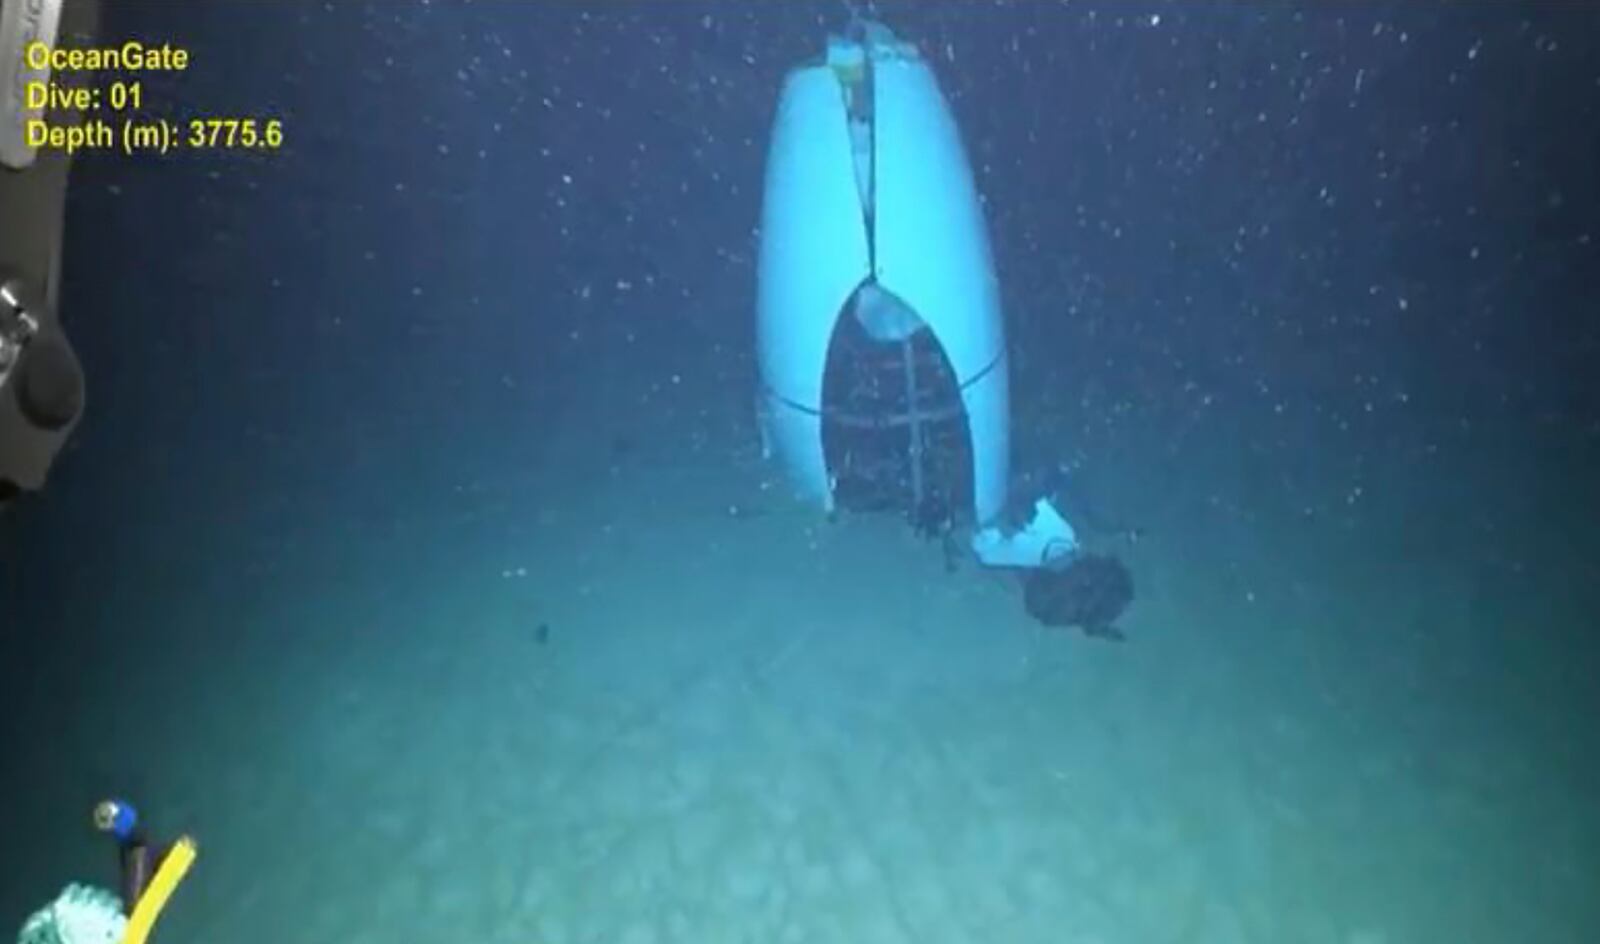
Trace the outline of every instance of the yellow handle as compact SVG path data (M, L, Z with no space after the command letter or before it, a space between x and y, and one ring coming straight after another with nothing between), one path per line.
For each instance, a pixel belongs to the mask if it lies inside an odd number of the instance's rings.
M187 873L198 854L196 845L190 837L185 836L177 840L164 858L130 915L121 944L145 944L154 924L174 890Z

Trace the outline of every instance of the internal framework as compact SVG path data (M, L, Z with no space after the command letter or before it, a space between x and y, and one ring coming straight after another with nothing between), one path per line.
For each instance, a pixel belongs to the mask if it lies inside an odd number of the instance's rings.
M822 425L824 449L838 507L856 511L894 511L906 513L920 529L938 530L949 526L957 513L972 506L971 460L966 416L953 368L930 330L919 321L908 325L904 319L916 317L901 304L895 332L873 331L872 311L882 307L873 301L870 283L852 297L846 317L840 317L830 348L824 379Z

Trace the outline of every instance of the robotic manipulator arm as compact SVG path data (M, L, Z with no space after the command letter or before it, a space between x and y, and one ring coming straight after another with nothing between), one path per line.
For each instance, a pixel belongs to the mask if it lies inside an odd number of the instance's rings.
M0 507L19 492L37 490L45 485L53 462L78 423L84 404L84 380L80 363L57 317L65 201L70 159L64 152L30 146L29 128L42 121L57 125L79 121L81 115L30 107L29 88L86 81L82 75L52 77L48 69L31 66L27 52L37 44L82 46L92 44L101 0L0 0Z
M17 944L147 944L156 922L179 883L184 879L199 853L192 837L184 836L162 847L154 843L140 822L136 810L124 800L110 798L97 805L93 813L96 829L116 839L119 851L120 895L103 888L79 883L69 884L58 897L28 917L17 938Z

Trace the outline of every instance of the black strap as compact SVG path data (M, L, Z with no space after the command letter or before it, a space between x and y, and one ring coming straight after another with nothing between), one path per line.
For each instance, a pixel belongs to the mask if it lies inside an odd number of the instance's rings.
M784 396L763 381L762 388L770 398L798 412L826 419L827 411L804 404ZM1003 349L988 363L971 377L957 384L958 392L964 391L992 373L1005 361L1007 351Z

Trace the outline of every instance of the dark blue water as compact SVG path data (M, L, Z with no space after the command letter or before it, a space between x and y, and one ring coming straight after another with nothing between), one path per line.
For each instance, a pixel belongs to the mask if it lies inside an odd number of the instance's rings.
M1019 601L978 574L944 578L921 543L861 521L833 530L771 498L771 472L753 461L755 254L767 139L781 79L849 15L831 3L114 3L105 33L186 46L192 67L145 83L153 114L283 119L281 151L80 159L68 201L62 315L89 375L89 412L47 491L13 508L0 528L2 924L20 921L71 879L114 885L114 854L87 830L87 808L107 790L134 794L166 831L193 830L207 848L161 939L676 940L1470 941L1583 942L1600 932L1591 881L1600 859L1595 718L1600 548L1600 15L1580 5L884 3L878 12L932 62L968 148L995 252L1011 352L1017 469L1072 468L1087 511L1145 535L1127 554L1140 589L1121 648L1055 635L1045 676ZM828 632L856 622L888 634L860 653ZM979 630L1034 669L989 668ZM878 820L916 824L861 850L849 844ZM605 633L636 624L642 636L607 650Z

